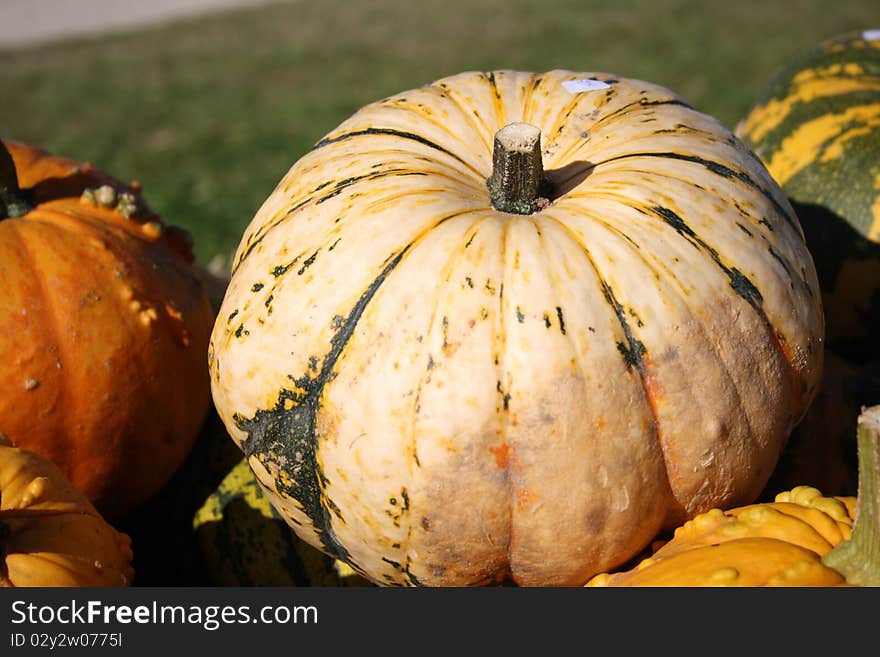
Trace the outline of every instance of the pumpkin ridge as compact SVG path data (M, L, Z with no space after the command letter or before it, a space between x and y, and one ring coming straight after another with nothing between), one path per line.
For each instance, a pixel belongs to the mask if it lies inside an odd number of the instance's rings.
M735 267L731 268L724 264L720 255L716 249L707 243L681 219L679 215L668 208L656 206L649 210L677 231L680 235L700 251L707 253L712 260L724 273L728 277L731 289L751 306L766 327L772 342L780 353L793 374L797 375L798 371L792 353L784 345L784 336L774 326L768 317L763 307L763 297L760 291L745 274ZM785 271L790 274L789 269Z
M773 510L781 515L791 519L813 533L822 540L826 542L829 550L834 546L846 538L839 526L839 521L832 518L821 508L804 506L807 512L815 511L813 515L818 516L819 520L807 520L798 514L786 509L785 503L776 503L772 505ZM830 528L831 533L836 533L836 536L830 536L827 530ZM792 503L787 503L793 506L798 506Z
M505 384L497 389L502 398L502 403L496 407L496 413L502 416L499 424L501 440L498 448L508 450L504 453L510 454L508 439L510 421L509 392L513 385L513 378L505 362L507 350L507 334L504 311L505 303L503 294L505 278L503 273L497 300L497 332L495 343L497 351L496 380L500 383L504 378ZM507 545L505 546L506 570L512 574L513 569L512 556L517 539L514 518L514 509L517 502L515 489L511 476L511 468L516 460L514 451L513 458L506 458L503 470L508 503L507 538ZM507 271L507 245L510 222L504 219L501 223L500 248L500 260L502 264L502 273ZM535 219L528 215L533 224ZM540 229L538 233L540 239Z
M486 80L493 100L493 106L495 113L496 125L502 126L508 123L504 109L503 99L497 84L495 76L495 71L491 71L481 73L481 78ZM504 74L500 70L498 74Z
M714 161L698 156L666 151L668 152L654 152L628 153L612 157L595 164L594 166L624 159L647 157L667 158L690 162L701 165L713 173L727 179L736 179L754 189L771 202L777 211L794 230L803 238L802 230L795 216L785 208L782 202L769 191L745 173Z
M613 111L598 118L590 124L588 132L593 133L598 126L602 126L607 123L616 121L635 108L643 109L648 107L673 106L682 107L689 109L694 109L680 98L650 100L642 99L625 104ZM590 139L588 137L581 141L575 141L565 150L552 156L556 162L570 162L574 159L576 154ZM609 161L617 158L611 158Z
M55 347L54 354L60 366L65 362L64 343L60 338L61 332L59 325L58 313L55 309L55 295L51 293L42 276L35 276L39 291L39 297L44 301L41 305L41 314L46 318L42 325L49 327L50 339L45 342ZM30 271L39 271L36 266L37 260L33 251L28 242L21 233L23 225L16 222L9 222L8 227L18 243L18 253L22 254ZM58 396L55 400L54 406L62 405L66 408L76 407L78 398L76 394L71 395L71 388L79 388L79 386L73 386L70 375L58 377L59 384L57 388ZM76 414L67 412L64 417L72 417ZM62 431L66 431L66 427L56 427Z
M347 188L364 181L368 182L390 176L423 176L429 174L419 171L413 171L400 168L372 172L351 177L335 182L332 190L315 199L314 195L310 195L285 212L282 216L270 223L262 225L259 232L254 234L251 242L235 264L231 271L233 275L248 256L262 241L269 234L276 228L282 225L289 219L294 216L297 211L313 202L318 205L342 193ZM324 189L323 185L318 189Z
M615 121L636 108L641 109L648 107L675 106L693 110L694 108L686 102L680 98L673 96L673 97L649 100L642 98L638 100L625 104L611 112L605 114L592 123L590 127L591 131L596 127L605 123Z
M646 352L644 344L633 336L623 307L617 300L612 289L605 279L591 254L590 250L577 234L564 222L545 212L541 215L561 226L570 237L583 251L594 271L602 287L602 293L605 300L613 310L623 330L628 345L617 344L617 349L621 354L629 370L634 367L638 370L640 377L645 373L643 369L645 365L643 357ZM657 427L657 419L655 414L654 423ZM642 382L643 388L646 383L643 377ZM604 221L598 224L605 226ZM652 414L654 409L652 404Z
M546 212L541 212L539 217L531 216L530 218L536 230L538 241L542 246L542 253L548 252L543 246L545 238L543 233L540 228L539 219L542 218L551 221L565 229L565 233L569 238L573 239L578 246L582 247L581 243L577 240L575 235L563 221L553 216ZM566 336L567 341L571 343L573 353L577 353L574 331L566 332L561 308L557 306L557 318L560 323L560 330L561 334ZM579 359L576 364L581 378L585 379L585 370ZM550 290L555 293L557 292L557 286L551 282L550 286Z
M277 462L273 447L278 446L283 452L280 457L293 463L305 461L303 468L306 477L313 475L314 481L290 479L290 483L278 486L285 493L299 500L305 513L313 523L314 530L326 551L346 561L350 560L349 552L336 540L331 524L329 509L322 493L322 472L317 457L316 420L324 387L332 375L332 370L346 345L367 305L388 275L400 262L411 247L412 242L403 248L385 267L361 296L331 339L331 350L325 355L320 371L313 379L307 374L294 382L297 389L306 391L303 395L291 390L281 390L275 408L270 410L258 410L253 418L248 419L236 414L233 419L240 430L249 435L240 445L247 458L256 457L269 472L268 462ZM289 399L294 402L296 410L305 409L303 413L287 413L284 402ZM285 433L294 440L292 447L284 442ZM296 455L298 445L303 451Z
M464 185L460 179L456 179L446 171L426 171L421 174L432 179L436 178L451 183L459 189L455 190L462 193L468 192L472 194L473 207L459 212L459 214L472 213L478 213L488 211L484 208L486 193L486 183L469 185ZM423 190L408 190L389 196L381 197L366 206L369 211L374 211L384 205L397 204L399 200L412 196L424 198L425 194Z
M255 248L272 231L282 225L297 212L314 201L315 205L319 204L340 193L349 186L369 176L376 176L370 179L385 177L377 174L408 176L409 175L419 175L444 177L459 183L445 173L414 171L404 168L396 168L348 178L344 181L336 181L335 185L337 189L322 196L315 200L315 193L333 184L334 180L329 180L310 192L305 199L285 211L281 216L261 225L256 233L250 236L247 247L234 265L232 271L234 273ZM304 253L290 262L291 267ZM340 189L341 182L351 183ZM475 184L474 191L478 189ZM279 274L274 274L277 279ZM482 191L482 187L478 188Z
M660 206L654 206L646 209L636 208L646 214L652 214L674 229L678 234L698 250L708 255L711 259L728 278L730 286L736 294L745 300L762 320L766 324L773 328L763 308L763 296L749 278L743 274L735 267L731 268L725 265L718 251L713 247L705 242L676 212L668 208Z
M479 134L483 143L483 148L487 151L491 151L493 140L493 132L489 125L476 113L467 111L457 93L447 85L443 84L434 84L430 85L437 88L441 97L449 100L451 104L460 114L463 120L474 129L475 133Z
M726 265L718 251L706 242L673 210L660 206L645 208L620 201L625 207L631 208L643 214L652 214L662 220L699 251L708 255L711 259L728 278L731 289L749 304L767 327L772 340L793 372L797 372L794 356L784 343L784 337L774 326L767 316L763 308L763 296L751 280L737 268ZM791 266L787 264L782 256L772 245L768 244L769 253L782 266L789 278L793 278ZM595 220L601 225L616 233L623 235L620 231L601 220L584 214L580 208L574 209L582 215ZM798 281L803 284L810 297L815 296L807 281L803 278ZM738 205L734 204L735 208L754 221L753 215L741 209ZM587 198L589 194L582 194L573 198ZM671 272L665 272L669 277L676 278ZM627 156L623 156L615 159L622 159Z
M574 93L568 103L560 108L555 114L554 122L549 129L545 132L546 138L544 145L544 149L552 149L552 145L564 128L569 117L585 100L590 99L590 94ZM606 91L604 99L597 109L609 101L614 97L615 91L613 87ZM568 79L575 79L572 73L566 76ZM556 157L557 161L565 161L560 158ZM592 79L599 79L594 76Z
M659 453L662 455L667 482L670 480L671 472L661 438L661 431L656 402L653 393L653 388L647 368L645 357L647 353L644 344L634 337L622 305L618 302L610 285L602 274L589 249L571 229L563 222L557 221L582 249L587 260L593 269L602 288L603 297L614 312L622 328L627 344L617 343L617 348L624 360L628 371L635 369L639 379L652 420L653 432Z
M530 77L521 101L522 109L522 121L528 123L535 123L532 118L532 104L535 93L545 80L547 76L539 73L533 72ZM487 150L490 150L490 145L487 143Z
M638 246L639 239L634 240L626 235L615 226L605 221L600 217L588 213L586 208L575 206L565 210L570 213L575 213L603 228L611 235L617 237L628 247L632 254L640 260L646 268L655 274L657 283L665 285L663 289L668 290L670 295L682 297L683 284L672 272L665 269L659 272L654 263L649 260ZM699 313L693 312L690 304L682 303L693 321L695 326L699 326L700 330L711 347L720 371L724 372L725 377L738 401L736 407L743 408L742 402L743 398L742 393L735 380L730 374L731 366L722 356L718 346L710 337L710 332ZM571 236L583 248L579 238L564 220L552 216L548 213L542 213L543 216L562 225ZM743 417L750 435L754 435L754 423L748 412L743 411ZM674 280L679 290L673 289L671 285L664 282L669 279ZM639 211L640 209L632 205L624 204L625 207ZM662 294L661 288L657 288L658 292Z
M116 266L127 273L132 269L153 276L147 263L126 242L130 240L143 240L140 235L130 233L125 227L120 227L62 209L49 207L40 207L31 213L24 222L15 225L17 239L22 246L18 251L27 257L29 268L35 271L34 252L22 233L28 226L59 235L58 244L80 240L79 234L83 229L93 232L103 244ZM46 284L42 276L36 276L42 302L43 326L50 327L51 338L45 342L52 347L59 368L68 373L58 377L57 392L52 408L63 407L65 422L54 426L64 435L75 436L84 431L88 433L102 418L92 415L83 418L81 414L82 402L71 391L89 385L83 383L80 373L76 368L67 368L65 364L72 352L60 338L65 333L60 327L57 295ZM165 245L157 244L156 248L165 250L168 256L161 259L162 266L176 275L191 282L196 280L188 270L179 254ZM106 494L106 482L97 487L82 492L100 505ZM118 456L121 447L113 436L108 436L103 449ZM150 300L150 304L162 309L162 301L136 288L139 298ZM69 471L68 476L76 487L81 480L83 469ZM53 455L53 459L60 458L67 462L72 454L68 449ZM91 277L97 270L92 261L82 267ZM78 418L79 431L69 425L70 418ZM106 474L108 467L105 462L100 474Z
M413 116L415 120L423 122L436 128L450 137L452 141L462 143L462 134L451 131L448 126L448 122L435 117L432 112L421 109L420 105L410 104L406 104L402 106L393 106L398 110L404 112ZM426 88L433 91L437 88L436 95L444 99L450 97L441 87L430 86ZM466 120L483 139L482 131L479 126L469 117ZM477 164L464 164L478 176ZM459 159L457 156L444 148L445 152ZM393 130L389 128L386 130Z
M435 297L427 322L428 330L421 342L426 358L426 368L418 380L410 407L412 411L409 415L410 420L408 424L407 437L413 458L408 464L408 472L411 480L414 472L414 467L422 467L418 457L416 424L419 417L419 408L423 389L427 378L434 366L433 356L427 351L432 328L437 326L436 319L441 298L439 294ZM452 249L442 268L435 274L438 280L446 280L458 259L470 245L477 234L481 225L491 218L492 214L488 209L482 217L477 218L462 234L463 246L459 249ZM414 586L422 586L419 580L410 570L411 558L409 544L405 548L402 543L400 551L405 557L405 563L400 569ZM458 212L445 218L420 234L417 240L427 235L433 228L448 220L470 212ZM407 541L412 537L412 521L410 520L410 529L407 533ZM503 349L498 349L499 361L503 353ZM501 224L506 227L506 221ZM505 478L507 473L505 468Z
M722 196L714 199L737 210L741 217L749 221L749 227L738 224L740 229L747 233L750 237L754 237L753 230L760 231L766 231L771 235L775 232L775 228L763 218L759 218L744 209L737 201L726 196ZM574 194L574 188L565 194L566 199L577 200L590 198L593 193L589 190ZM685 185L692 185L691 181L684 177L677 176L670 172L664 172L662 178L675 181ZM612 198L625 207L639 210L636 206L626 202L626 200L603 192L603 198ZM624 235L622 231L596 216L590 216L590 218L607 226L612 230ZM628 168L627 171L649 175L656 175L656 173L645 168ZM806 281L802 279L808 294L813 297L813 291L809 286ZM583 208L570 208L566 206L566 211L576 211L582 214ZM790 266L786 263L781 263L788 273L791 274ZM572 177L585 176L583 170L580 174L574 173ZM560 180L556 183L561 186L565 185L567 181ZM775 249L771 254L778 260L778 253ZM589 171L597 165L590 164ZM669 275L672 273L666 270L665 275Z
M579 237L564 221L543 211L540 215L561 225L570 236L584 251L602 283L605 300L613 309L624 331L628 346L618 343L618 350L624 358L628 370L635 368L639 375L647 404L653 418L659 452L662 456L667 475L668 487L673 500L677 499L672 491L672 475L666 451L663 446L661 427L655 396L656 386L651 380L649 369L650 359L643 343L634 336L624 309L616 297L612 288L602 276L588 250ZM725 372L727 380L738 399L742 399L742 394L729 374L730 366L721 356L717 346L712 340L708 340L720 369ZM585 213L583 207L576 210L589 221L593 221L616 237L623 237L617 229L603 221ZM630 245L630 240L624 236L623 240L652 272L655 268L648 262L637 248ZM743 416L750 435L753 435L753 422L746 412ZM705 324L697 318L701 330L708 335ZM629 205L630 208L643 212L639 207ZM784 362L789 363L788 359L783 352ZM764 325L769 324L764 317Z
M357 137L379 134L394 136L415 141L450 156L472 171L479 177L480 173L458 155L454 153L434 142L422 136L411 132L389 128L383 128L371 127L347 132L331 137L325 137L314 145L308 152L310 153L326 146Z

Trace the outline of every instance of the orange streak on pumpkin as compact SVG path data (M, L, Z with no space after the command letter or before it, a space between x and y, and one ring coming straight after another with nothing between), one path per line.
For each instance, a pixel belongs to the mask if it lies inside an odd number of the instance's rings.
M668 451L663 447L672 448L675 439L671 436L664 436L661 432L659 417L660 410L666 398L664 391L651 373L650 369L653 365L649 353L644 353L642 358L643 364L640 369L640 373L646 400L649 406L658 442L664 455ZM666 463L667 477L673 489L681 484L681 475L677 473L674 463L664 458Z
M649 354L645 353L643 356L644 367L642 372L642 376L645 393L653 415L655 419L655 423L660 424L656 420L660 408L665 401L665 393L656 380L649 371L649 368L652 364Z
M772 327L770 331L771 337L773 341L783 356L790 369L798 381L803 382L803 358L799 359L789 343L786 340L784 335L777 328ZM795 385L793 381L790 409L793 418L795 417L799 408L803 408L803 396L809 393L804 385Z
M501 469L507 469L509 465L511 453L511 449L507 443L503 443L499 446L495 447L490 447L489 450L494 456L496 461L497 466Z

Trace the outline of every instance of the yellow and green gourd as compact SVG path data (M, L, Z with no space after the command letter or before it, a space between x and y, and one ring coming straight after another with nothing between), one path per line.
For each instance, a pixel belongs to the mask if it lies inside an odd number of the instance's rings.
M331 558L299 539L275 510L263 493L246 460L242 459L231 470L196 513L193 522L196 549L205 585L226 586L357 586L370 584L346 564Z
M880 30L868 30L838 35L793 58L769 81L735 131L760 156L773 176L789 197L801 221L817 270L825 307L827 343L840 354L857 361L880 357L880 344L869 328L880 320Z

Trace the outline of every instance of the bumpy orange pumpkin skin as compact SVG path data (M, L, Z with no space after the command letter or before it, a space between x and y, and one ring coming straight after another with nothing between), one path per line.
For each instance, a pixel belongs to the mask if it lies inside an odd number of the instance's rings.
M29 587L117 587L130 585L133 581L132 552L129 537L110 526L88 500L74 488L60 470L50 461L33 453L16 447L0 433L0 586Z
M191 448L211 401L205 356L214 315L203 285L193 270L193 255L185 232L166 225L147 208L138 191L91 167L23 144L6 142L17 172L19 186L29 195L32 209L22 216L0 219L0 407L0 429L22 447L52 460L107 518L120 517L146 500L167 482Z
M772 503L750 505L726 511L715 509L699 515L675 530L673 538L631 570L597 575L586 584L592 587L612 587L777 586L846 586L844 576L823 563L821 557L852 535L857 499L853 497L825 497L814 487L800 486L788 491L780 493Z
M530 586L576 585L636 555L660 529L712 507L752 502L769 477L784 441L814 395L821 371L823 320L815 271L792 208L756 156L714 119L694 110L667 88L602 73L465 72L366 106L328 134L291 168L244 232L212 338L212 388L218 412L272 501L299 536L383 585L471 586L506 578ZM552 190L532 215L496 211L486 184L493 167L493 136L514 122L539 128L544 169ZM572 92L566 84L588 79L589 92Z

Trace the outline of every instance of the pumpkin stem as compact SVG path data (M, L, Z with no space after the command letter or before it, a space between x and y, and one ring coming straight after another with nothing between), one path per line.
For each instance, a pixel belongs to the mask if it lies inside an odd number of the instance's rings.
M531 214L548 203L546 196L548 184L544 175L540 142L540 129L530 124L517 122L509 124L497 131L494 138L492 175L486 180L492 205L497 210L510 213L526 215Z
M0 139L0 219L19 217L29 212L33 207L27 199L24 191L20 189L14 163L12 158L5 144Z
M859 475L856 513L851 538L841 543L823 556L823 563L844 575L848 583L859 586L880 586L880 404L863 409L858 419L857 442Z

